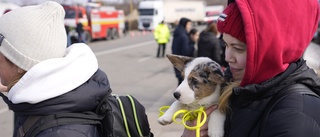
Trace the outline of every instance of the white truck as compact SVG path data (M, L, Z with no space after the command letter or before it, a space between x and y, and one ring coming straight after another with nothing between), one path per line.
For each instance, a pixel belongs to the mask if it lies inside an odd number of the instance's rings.
M211 5L213 6L208 6L205 8L206 14L205 19L204 17L204 22L208 22L206 23L212 22L216 22L219 16L223 11L224 10L224 6L222 5Z
M176 23L183 17L189 18L191 20L196 23L202 23L204 22L205 14L205 9L206 5L205 1L200 0L194 1L196 0L190 0L186 1L178 0L148 0L144 1L139 2L139 10L138 29L141 30L154 30L157 25L162 21L163 21L167 24L169 24L169 27L175 26L175 22Z

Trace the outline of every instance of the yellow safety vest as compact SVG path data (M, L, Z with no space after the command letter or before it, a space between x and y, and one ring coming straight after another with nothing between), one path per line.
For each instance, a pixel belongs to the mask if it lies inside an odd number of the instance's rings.
M168 25L163 24L159 24L154 31L154 38L156 39L158 43L168 43L170 39L170 31L168 27L166 26Z

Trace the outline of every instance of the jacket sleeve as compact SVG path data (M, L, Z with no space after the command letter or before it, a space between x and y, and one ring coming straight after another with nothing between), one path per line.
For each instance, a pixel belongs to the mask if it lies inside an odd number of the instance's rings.
M189 45L189 40L188 36L184 36L182 37L181 38L181 44L180 42L181 46L180 44L181 50L180 52L182 53L179 55L187 56L191 56L189 55L191 51L191 47Z
M311 96L305 95L299 95L305 97L298 99L288 99L285 101L281 101L279 105L275 109L275 111L272 111L269 116L265 125L265 127L262 131L262 137L276 137L274 136L281 137L320 137L320 111L319 107L320 103L320 99Z
M153 35L154 33L154 39L157 40L159 36L158 35L159 28L158 25L155 29Z
M167 27L166 26L167 32L167 37L168 41L170 41L170 37L171 37L170 33L170 29Z

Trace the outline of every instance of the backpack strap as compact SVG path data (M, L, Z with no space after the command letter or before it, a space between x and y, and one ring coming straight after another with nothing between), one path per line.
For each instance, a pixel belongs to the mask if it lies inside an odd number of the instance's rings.
M113 96L114 96L118 103L120 112L121 114L124 125L125 130L127 134L127 137L153 137L153 135L151 132L147 132L150 134L147 134L145 130L150 130L149 127L141 127L146 125L142 125L141 122L141 120L143 124L146 124L146 123L142 121L145 120L146 117L143 116L141 112L145 113L144 108L133 96L129 95L123 96L119 96L114 94ZM141 107L143 107L143 111L142 109ZM148 125L149 125L148 123L147 124Z
M17 137L24 137L27 131L29 131L29 130L34 124L35 123L42 117L40 116L29 116L26 120L23 125L18 128Z
M131 136L127 120L126 112L125 114L124 107L122 101L118 95L115 95L115 97L117 100L119 104L120 109L122 116L124 124L124 126L126 130L127 136L130 137L131 137Z
M136 106L134 98L130 95L127 95L127 98L130 100L132 107L133 114L135 122L138 132L141 137L143 136L142 132L140 128L140 124L138 119L136 110Z
M275 105L279 102L286 97L291 94L298 93L303 95L307 95L314 96L318 98L320 98L320 97L309 88L303 84L298 84L291 85L283 88L271 98L271 99L268 103L262 115L261 119L260 128L259 137L261 137L263 132L262 132L264 128L269 115Z
M22 126L20 127L19 128L18 137L33 137L35 136L42 131L53 127L65 125L79 124L92 125L100 125L98 126L102 127L100 120L104 117L100 117L91 112L88 112L84 113L68 113L52 115L44 116L29 116Z

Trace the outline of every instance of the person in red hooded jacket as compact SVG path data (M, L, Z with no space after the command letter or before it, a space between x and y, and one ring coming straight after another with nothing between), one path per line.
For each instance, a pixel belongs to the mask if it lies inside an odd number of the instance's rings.
M319 17L319 9L318 0L229 0L227 7L220 16L217 23L218 29L222 34L222 38L226 46L225 54L225 58L230 66L226 73L229 78L231 84L225 88L220 98L219 106L219 110L226 113L226 117L223 136L226 137L320 137L320 79L313 70L308 67L302 56L306 48L309 44L318 25ZM208 125L202 126L201 136L208 136ZM185 137L194 136L194 131L190 131L186 129L182 136Z

